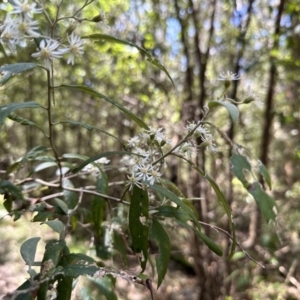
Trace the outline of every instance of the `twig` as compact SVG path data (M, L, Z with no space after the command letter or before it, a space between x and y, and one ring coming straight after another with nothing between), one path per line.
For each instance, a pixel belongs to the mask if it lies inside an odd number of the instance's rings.
M220 231L225 234L233 241L233 238L231 234L225 230L217 226L213 225L200 221L199 222L198 220L199 224L210 227L211 228L216 230L217 232ZM248 254L236 240L236 244L247 257L263 268L265 268L265 266L260 263Z

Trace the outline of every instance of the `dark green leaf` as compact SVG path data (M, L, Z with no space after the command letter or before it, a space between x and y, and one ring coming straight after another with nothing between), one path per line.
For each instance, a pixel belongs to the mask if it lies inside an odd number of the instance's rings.
M221 106L225 107L228 111L231 118L234 123L238 121L239 117L239 111L236 105L233 104L228 102L216 100L214 101L210 101L208 105L209 108L212 108L217 106Z
M148 209L149 205L148 192L134 185L129 211L129 227L132 239L132 247L135 253L142 253L142 257L141 261L142 273L146 266L148 255L148 245L149 227L147 223L148 221Z
M128 266L127 251L127 244L125 240L125 236L124 238L122 234L121 234L115 230L114 229L113 238L113 245L116 251L117 250L121 255L122 259L126 266L127 264Z
M56 198L54 199L56 203L65 214L67 215L69 210L67 204L63 201L60 199Z
M99 267L98 267L95 265L94 265L74 264L73 265L69 265L65 267L64 267L63 271L65 275L65 276L69 276L75 278L82 275L88 275L92 276L93 275L98 271L99 271Z
M40 67L40 65L33 63L14 63L16 64L11 64L0 67L0 73L2 76L1 80L0 81L0 85L3 85L16 75L34 68L36 67Z
M107 300L116 300L118 299L116 295L113 291L113 283L111 277L105 276L104 278L90 279L96 287L100 290L101 294L105 296Z
M248 190L249 192L254 198L258 206L267 222L271 220L275 220L277 213L277 208L275 200L264 191L263 190L261 186L258 182L254 182L250 187Z
M52 220L50 221L44 222L44 224L46 224L50 227L55 231L59 233L60 235L64 230L64 224L59 220Z
M150 236L156 243L159 249L159 253L156 257L156 265L158 278L157 289L160 286L166 274L170 258L170 255L171 247L168 235L165 231L163 227L159 222L158 220L154 219L153 220L153 221L151 229Z
M138 125L142 128L146 129L150 129L149 128L143 120L142 120L129 110L124 107L120 104L118 103L106 96L86 86L76 85L62 85L58 87L65 87L74 88L78 90L80 90L96 97L99 98L103 99L113 105L120 109L126 116L132 120Z
M223 253L221 249L207 236L203 233L197 228L195 228L184 222L177 220L175 221L182 226L187 228L190 229L194 230L199 237L208 247L211 250L218 255L221 256L223 255Z
M53 212L41 211L36 215L35 215L33 219L32 218L32 222L43 222L50 219L53 219L54 215L54 213Z
M38 103L34 102L23 102L21 103L11 103L4 105L0 106L0 129L3 124L5 119L6 118L14 111L18 109L29 108L37 108L41 107Z
M27 265L32 266L34 262L35 258L36 251L37 245L40 239L40 237L35 237L27 240L22 244L20 249L21 255L23 259L26 263Z
M170 75L166 69L159 61L143 48L142 48L135 44L131 42L121 39L116 38L112 36L105 34L92 34L92 35L81 37L83 38L87 38L97 40L103 40L107 41L124 45L128 45L137 49L144 55L147 57L147 61L148 61L157 67L165 73L171 81L173 85L174 86L175 86L173 81Z
M259 162L259 173L263 176L264 180L267 184L270 190L272 190L272 184L270 175L267 168L265 166L260 160Z
M166 206L161 206L156 209L157 211L156 215L159 217L175 218L182 221L186 221L191 220L191 218L189 214L181 208L180 207Z
M0 193L5 194L6 192L12 195L15 199L12 200L18 199L16 200L23 200L23 196L21 191L18 186L13 185L10 181L6 180L0 180Z
M78 195L74 191L64 190L64 199L66 204L70 209L74 209L78 202ZM68 179L66 178L64 179L63 180L63 189L64 187L69 188L74 188L74 186L72 182Z
M27 126L33 126L37 128L41 131L46 135L46 134L42 128L40 126L33 122L29 120L18 116L14 114L11 114L7 117L10 119L16 122L17 122L22 125Z

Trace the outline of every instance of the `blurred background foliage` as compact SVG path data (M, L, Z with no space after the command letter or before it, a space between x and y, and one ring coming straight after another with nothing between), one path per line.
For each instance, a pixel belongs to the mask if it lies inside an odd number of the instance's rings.
M201 118L203 106L221 96L224 83L217 80L219 72L228 70L241 75L241 80L232 82L227 97L238 100L245 99L249 85L264 105L260 108L252 104L240 105L241 115L240 122L235 125L231 123L225 110L219 109L212 114L210 121L238 144L245 146L252 160L260 159L268 168L271 174L273 189L268 192L274 196L279 208L276 226L266 224L261 217L253 200L231 174L229 160L231 151L222 138L216 138L220 152L214 154L198 152L198 162L218 183L226 195L231 206L236 225L238 241L251 256L264 265L265 270L250 260L239 249L231 261L213 254L192 234L182 229L177 232L177 225L170 224L169 231L172 242L172 257L169 274L157 294L158 299L225 299L299 299L300 289L300 267L298 258L300 254L299 232L300 228L300 60L300 9L298 1L268 0L257 1L251 0L225 1L215 0L114 0L110 1L95 1L82 12L82 18L90 20L101 12L101 22L82 21L76 30L83 36L95 33L105 33L138 44L160 60L170 73L175 85L175 89L166 75L149 63L135 48L103 41L85 41L85 54L72 67L61 61L55 61L55 85L66 84L83 84L91 87L125 106L154 128L163 127L174 141L178 140L187 121L197 120ZM125 141L136 134L137 127L115 108L105 102L76 90L58 89L55 93L55 121L71 120L86 123L107 131ZM187 166L176 161L170 161L166 176L173 182L189 197L200 197L204 199L194 203L201 221L226 229L230 227L210 188ZM89 157L110 150L123 150L122 144L95 129L91 130L72 124L57 124L55 128L56 149L61 157L64 153L78 153ZM4 170L36 145L47 145L48 141L37 128L24 126L7 119L0 132L0 170ZM14 77L5 87L1 87L1 103L36 101L42 105L46 104L45 74L39 70ZM34 61L30 54L35 51L34 47L14 54L5 49L0 52L0 65ZM9 237L1 234L1 252L11 251L1 258L1 265L15 265L15 254L10 249L11 242ZM208 227L204 227L205 232L227 251L231 245L229 237ZM18 115L46 127L44 111L37 109L25 111ZM73 236L75 249L83 242L87 247L93 235L93 230L82 228ZM105 169L110 181L125 180L124 174L120 174L113 166L119 162L113 159ZM61 11L74 12L83 0L63 1ZM127 293L133 287L119 286L120 299L141 299ZM30 172L38 163L30 162L13 176L19 177ZM112 257L100 251L105 243L105 229L100 239L97 254L103 259ZM109 222L116 218L122 224L126 215L120 208L114 211ZM121 190L117 185L109 188L110 196L120 195ZM0 223L0 232L5 232L8 220ZM49 181L55 174L55 168L47 170ZM90 211L91 199L85 199L86 212ZM5 11L0 9L0 20L4 19ZM12 234L18 224L10 224ZM5 290L5 278L0 280Z

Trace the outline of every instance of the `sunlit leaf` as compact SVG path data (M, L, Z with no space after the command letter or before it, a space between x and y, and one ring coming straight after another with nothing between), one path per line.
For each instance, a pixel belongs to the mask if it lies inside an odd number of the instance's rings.
M9 103L5 105L0 106L0 129L3 124L5 119L6 118L14 111L18 109L29 108L39 108L41 107L38 103L34 102L30 101L32 102L11 103Z
M234 123L238 121L239 117L239 112L238 108L233 104L228 102L216 100L214 101L210 101L208 104L208 106L210 109L217 106L222 106L226 108L229 113L229 114L231 118Z
M164 278L167 271L170 258L171 245L170 242L168 234L166 232L161 224L160 224L158 220L154 219L151 227L150 236L156 243L158 247L159 254L155 257L158 278L157 289L160 286Z
M38 67L40 67L40 65L33 63L14 63L16 64L11 64L0 67L0 73L2 76L1 80L0 81L0 85L3 85L16 75L21 73L32 69Z
M150 129L149 128L146 123L129 110L124 107L120 104L118 103L106 96L86 86L78 85L61 85L56 88L63 87L73 88L79 90L80 90L94 96L94 97L99 98L100 98L115 106L124 113L127 117L133 121L142 128L146 129Z
M241 182L244 186L246 188L248 187L248 183L245 177L245 170L251 172L251 166L247 158L247 157L244 156L239 154L235 154L231 156L230 161L232 165L232 167L231 169L234 174Z

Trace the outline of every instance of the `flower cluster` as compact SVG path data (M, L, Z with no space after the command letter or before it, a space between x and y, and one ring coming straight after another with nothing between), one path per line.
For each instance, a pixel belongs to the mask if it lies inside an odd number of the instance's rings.
M210 150L214 152L218 152L218 150L213 140L213 136L212 135L207 128L203 125L201 125L201 122L195 123L194 121L192 122L188 122L189 124L185 127L188 131L189 132L193 132L193 136L196 138L201 138L202 142L203 143L199 146L202 147L206 147L207 150ZM195 150L197 149L189 149L189 151L184 151L182 150L186 150L187 145L183 145L179 150L183 153L189 156L197 151ZM194 147L190 142L190 148Z
M161 163L154 164L159 157L160 153L160 148L172 142L164 136L166 135L162 132L162 128L156 129L150 127L142 133L128 140L128 146L131 150L134 155L128 155L124 157L121 161L125 167L128 174L128 180L127 184L131 190L134 185L143 188L148 185L152 185L160 179L161 175L160 171Z
M65 54L69 54L67 61L68 64L74 64L75 56L84 54L83 43L80 37L73 32L68 35L65 40L52 36L43 36L38 26L38 21L33 20L33 14L37 14L42 12L44 8L36 8L36 3L29 4L27 0L21 1L17 0L10 1L13 10L8 13L4 22L0 26L0 41L5 45L7 45L11 52L14 52L22 40L26 39L30 40L34 38L38 38L42 40L39 43L39 51L32 54L32 57L42 59L46 68L50 70L53 59L60 58Z

